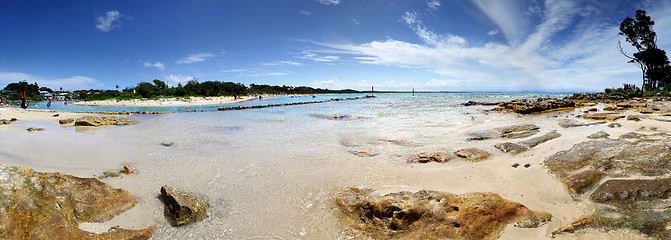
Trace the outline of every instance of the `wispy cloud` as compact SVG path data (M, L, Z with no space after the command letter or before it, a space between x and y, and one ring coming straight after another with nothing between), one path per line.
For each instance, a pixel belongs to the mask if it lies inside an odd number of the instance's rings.
M428 8L432 9L433 10L438 10L438 8L441 4L442 3L438 0L427 0L426 3Z
M121 26L121 20L125 16L119 12L120 11L114 10L112 11L108 11L105 16L98 16L96 19L97 23L96 28L103 32L108 32L114 28L120 28Z
M163 63L159 62L153 63L145 61L146 62L142 62L143 66L147 68L156 68L160 70L165 70L165 67Z
M292 61L275 61L273 62L267 63L263 63L260 65L267 66L279 66L283 65L296 66L300 66L304 65L298 62Z
M95 79L89 77L81 76L74 76L66 78L59 78L53 79L40 77L25 73L17 72L0 72L0 83L3 87L10 83L17 82L25 80L30 83L37 82L40 87L45 86L55 90L61 88L61 87L65 90L72 90L85 89L98 88L104 85L103 83Z
M295 56L298 58L311 60L317 62L332 62L337 61L341 58L338 56L321 56L317 54L312 52L305 51L300 54L301 55Z
M518 1L512 0L472 0L473 2L479 9L482 12L499 27L507 39L512 42L521 40L525 33L525 27L524 20L521 16L522 16L521 12L518 7Z
M335 5L333 6L340 4L340 0L315 0L323 4L328 5Z
M303 15L309 16L313 14L312 12L305 10L300 10L299 13Z
M397 88L410 84L428 88L467 90L599 90L605 87L613 87L622 82L636 83L640 78L640 70L628 63L615 48L618 38L619 26L613 23L586 21L595 18L596 13L584 4L566 0L546 0L541 13L541 22L536 25L526 34L502 27L504 35L517 35L518 40L505 43L491 42L473 44L460 36L447 33L438 33L420 22L419 14L408 12L403 17L404 21L424 43L418 44L390 39L359 44L316 43L340 53L354 55L353 59L361 63L402 67L408 66L438 75L419 82L397 83ZM557 36L559 32L570 26L574 26L571 36ZM670 34L671 30L656 28L659 35ZM658 44L671 44L671 39L661 40ZM387 84L379 81L375 86ZM659 11L661 13L671 12L671 10ZM497 5L491 1L485 3Z
M205 53L198 53L192 54L186 57L180 59L175 63L180 64L190 64L192 63L205 61L209 58L214 57L215 55L211 53L209 53L203 52Z
M279 76L288 75L294 72L290 71L282 72L272 72L262 68L253 68L251 69L234 69L222 70L219 72L228 73L238 73L234 76L237 77L266 77Z

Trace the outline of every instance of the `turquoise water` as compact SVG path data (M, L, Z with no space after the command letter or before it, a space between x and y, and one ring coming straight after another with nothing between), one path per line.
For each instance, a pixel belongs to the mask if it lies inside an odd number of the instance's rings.
M262 99L257 99L238 103L218 105L196 106L147 107L117 107L95 106L82 106L69 104L65 105L63 101L53 101L51 106L47 108L47 101L32 103L29 109L42 109L62 111L137 111L160 112L202 111L212 111L224 106L236 106L259 105L285 103L315 101L327 100L337 98L349 98L365 96L367 94L327 94L323 95L317 95L288 96L275 97ZM415 93L414 95L419 98L432 98L441 99L453 104L456 103L471 101L502 101L523 98L534 98L542 96L562 97L568 95L560 93L555 94L535 93ZM392 98L405 98L414 96L410 93L396 93L392 94L374 94L377 96L385 99Z

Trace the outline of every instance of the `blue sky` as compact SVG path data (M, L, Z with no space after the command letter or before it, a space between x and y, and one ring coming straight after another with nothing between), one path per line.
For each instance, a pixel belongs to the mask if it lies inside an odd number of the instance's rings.
M325 0L151 1L124 0L120 1L54 1L2 0L0 4L0 87L24 79L54 89L110 89L134 86L139 82L160 79L173 86L191 79L239 82L244 84L301 85L333 89L348 88L366 90L372 86L381 90L485 91L598 91L624 83L641 84L641 71L617 51L617 42L621 39L626 50L633 51L618 35L620 22L627 16L633 17L636 9L645 9L654 21L660 48L671 52L671 0L630 1L514 0Z

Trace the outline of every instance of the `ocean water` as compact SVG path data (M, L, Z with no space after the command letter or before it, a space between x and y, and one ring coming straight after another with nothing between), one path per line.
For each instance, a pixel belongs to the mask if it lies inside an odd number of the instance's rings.
M15 123L22 129L30 124L45 128L45 132L5 131L0 139L0 162L32 167L39 171L58 171L83 177L89 177L130 164L138 174L103 180L113 186L127 189L139 200L140 204L107 223L98 224L82 223L82 228L93 231L103 231L112 226L131 228L157 227L153 239L342 239L361 238L360 234L339 224L332 196L335 188L349 186L375 189L381 193L400 191L436 190L457 193L480 191L498 192L502 197L527 205L531 210L551 211L557 222L532 230L506 229L503 239L544 239L556 228L590 212L594 207L587 203L574 203L561 183L548 174L539 164L548 155L571 146L576 138L591 134L557 128L556 120L569 117L573 112L527 116L484 112L489 106L460 106L467 101L498 101L546 96L560 97L564 94L502 93L437 93L429 94L376 94L377 98L246 110L176 113L153 115L130 115L139 124L129 126L109 126L97 129L62 127L52 123ZM505 155L492 146L502 140L466 141L466 133L519 123L533 123L541 126L541 134L554 130L566 135L551 144L544 144L517 156ZM181 227L172 227L163 216L163 207L158 197L160 187L165 184L194 193L210 202L209 217L201 222ZM478 147L494 154L490 160L478 163L457 160L446 163L406 164L408 156L425 151L453 151L467 147ZM531 168L511 171L510 163L527 161L535 165ZM356 118L335 120L318 118L314 114L355 116ZM289 98L276 98L257 102L261 104L297 100ZM406 144L396 144L384 140L400 140ZM371 156L358 156L352 152L364 152ZM320 95L317 100L334 96ZM173 143L168 148L160 143Z

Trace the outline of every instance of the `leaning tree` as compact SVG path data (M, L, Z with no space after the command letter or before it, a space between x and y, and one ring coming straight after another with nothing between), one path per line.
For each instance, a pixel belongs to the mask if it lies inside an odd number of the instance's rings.
M647 16L645 11L641 10L636 11L635 19L628 17L623 20L620 25L620 35L625 36L626 41L632 44L633 47L638 51L632 55L628 55L623 49L620 42L618 40L618 49L623 55L630 59L629 63L634 63L642 70L643 78L643 90L650 90L663 86L667 83L671 83L671 66L669 66L669 61L665 51L658 48L656 42L658 37L651 27L655 24L648 15Z

